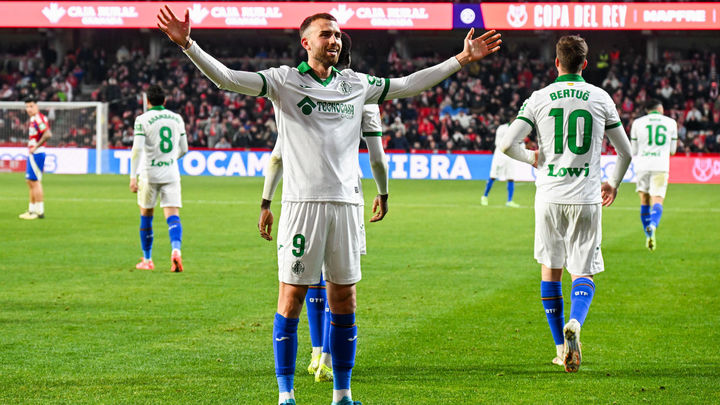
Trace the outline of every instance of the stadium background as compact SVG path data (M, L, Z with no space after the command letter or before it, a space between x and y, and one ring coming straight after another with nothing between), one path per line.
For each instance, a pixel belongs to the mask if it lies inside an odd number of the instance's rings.
M101 173L125 174L134 118L142 109L139 90L158 80L172 90L167 105L185 116L191 148L205 169L196 173L217 176L184 179L188 240L183 251L192 270L178 278L128 272L136 257L136 209L125 176L47 175L49 216L44 224L18 224L15 215L26 202L21 173L0 174L0 304L0 383L0 402L204 403L264 403L274 395L267 315L274 302L273 246L259 244L254 225L261 179L222 179L226 176L262 176L263 159L276 138L270 102L216 90L158 30L151 28L54 28L39 17L24 27L8 27L8 17L20 22L22 15L8 12L4 1L0 10L0 100L20 101L31 91L47 101L99 101L108 104L107 143L100 145ZM613 270L604 274L585 343L589 349L587 370L572 381L549 372L544 353L533 350L549 341L536 290L531 232L517 232L532 223L530 211L490 206L488 215L478 207L481 183L391 181L394 196L384 230L368 229L367 277L361 292L366 308L359 315L364 329L355 389L378 404L395 404L398 391L420 403L465 403L472 398L491 403L553 403L568 400L563 390L569 387L588 402L718 403L718 342L718 202L717 185L671 185L662 232L668 234L653 260L646 259L632 186L625 185L614 207L606 211L604 247ZM642 100L658 96L681 127L678 157L673 157L675 183L720 183L720 104L717 87L717 26L643 30L561 29L562 13L535 28L535 7L549 4L525 2L525 29L512 30L503 12L503 51L449 79L415 99L382 104L384 130L393 178L487 178L496 129L531 92L553 80L552 45L561 34L580 32L588 41L591 53L586 78L614 96L626 130L642 112ZM354 69L392 78L456 54L467 28L426 30L352 29ZM250 70L302 61L295 29L193 29L193 39L230 66ZM49 172L96 173L97 145L91 108L61 131L55 121ZM25 112L0 109L0 159L20 160L26 152ZM298 378L298 387L307 398L327 398L327 389ZM515 198L526 208L532 205L531 185L519 185ZM612 167L612 148L606 144L604 166ZM717 4L704 2L711 24ZM688 2L666 2L657 7L695 6ZM42 2L40 7L67 7L64 2ZM157 235L156 250L168 240ZM504 269L531 269L509 274ZM503 343L516 342L513 352ZM234 224L219 230L219 222Z

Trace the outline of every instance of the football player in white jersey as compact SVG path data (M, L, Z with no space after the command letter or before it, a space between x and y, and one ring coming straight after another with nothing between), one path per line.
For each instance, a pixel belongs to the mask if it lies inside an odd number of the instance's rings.
M519 208L519 205L513 201L514 187L514 176L513 163L510 158L497 147L506 133L511 123L506 123L498 126L496 130L495 145L495 150L492 159L490 173L490 179L488 180L484 194L481 198L481 205L488 206L488 196L494 183L496 180L507 181L507 185L508 197L505 205L514 208ZM521 139L520 144L524 143Z
M180 22L167 5L158 16L158 26L174 42L179 45L198 68L220 88L254 96L266 96L273 102L282 146L283 180L282 209L277 237L279 296L273 331L273 340L280 404L294 404L294 377L297 349L297 326L304 299L309 285L317 284L324 269L331 318L330 337L333 371L333 404L344 405L359 404L351 398L350 382L358 335L355 323L356 283L361 279L360 264L359 216L355 207L359 198L358 177L358 149L363 105L380 103L388 99L414 96L442 81L468 63L479 60L500 49L500 35L492 31L472 39L474 29L467 34L462 52L446 61L403 78L382 79L348 69L341 72L335 68L342 45L340 28L334 16L325 13L315 14L305 19L300 27L301 44L308 54L308 60L295 68L284 66L253 72L231 70L206 53L190 37L189 10ZM263 201L260 208L270 210L270 201Z
M25 100L25 105L26 111L29 117L28 126L29 133L28 152L26 171L26 179L29 189L29 200L28 211L19 215L19 218L29 220L44 218L44 196L42 184L42 175L44 170L45 152L45 143L51 138L52 134L48 121L45 115L40 112L37 104L37 100L33 97L30 97Z
M650 99L646 106L647 115L637 118L633 123L631 129L631 143L637 177L636 189L640 198L640 217L646 237L646 247L651 251L656 250L656 232L663 210L663 204L667 189L669 174L669 156L675 154L677 146L677 122L673 119L664 115L663 103L656 99Z
M535 257L542 268L541 297L556 347L555 364L564 364L566 372L576 372L581 364L580 329L587 315L595 290L594 275L604 270L601 248L601 206L609 206L614 201L617 191L631 160L630 146L613 101L605 91L584 81L581 74L587 63L587 44L580 36L563 36L557 43L555 64L559 75L555 83L535 92L526 100L499 147L513 158L535 165L537 169L535 208ZM601 184L601 149L604 132L608 135L618 154L614 172L606 182ZM572 279L570 320L564 325L564 313L561 282L564 268L568 269ZM527 136L534 127L537 131L539 151L533 152L523 148L516 143Z
M188 150L184 121L180 115L164 108L165 95L163 89L157 85L151 85L147 92L148 111L136 117L132 152L129 189L136 194L141 216L140 235L143 257L136 267L137 269L152 270L154 266L151 255L152 251L153 235L152 225L154 210L158 197L167 222L171 245L171 272L183 272L181 252L182 228L178 211L182 207L180 177L178 161Z

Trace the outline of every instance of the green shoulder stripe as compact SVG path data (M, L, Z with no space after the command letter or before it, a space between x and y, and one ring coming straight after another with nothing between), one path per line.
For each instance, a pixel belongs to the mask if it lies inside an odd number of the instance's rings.
M517 119L519 119L527 123L534 129L535 129L535 126L533 122L527 118L520 116L518 116Z
M620 122L615 122L617 123L610 124L605 127L606 130L609 129L615 128L620 126L623 124Z
M378 104L380 104L384 102L385 100L385 98L389 90L389 79L387 78L384 79L385 83L384 88L382 93L378 101Z
M363 136L365 137L372 136L382 136L382 132L378 131L379 132L363 132Z
M266 79L262 73L258 72L255 72L262 78L263 84L262 89L258 97L264 97L266 96L267 88L267 83Z

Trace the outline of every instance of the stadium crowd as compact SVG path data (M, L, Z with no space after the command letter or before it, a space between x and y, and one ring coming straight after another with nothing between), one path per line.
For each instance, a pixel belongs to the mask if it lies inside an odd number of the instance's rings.
M111 54L102 49L81 48L67 54L56 64L54 51L46 47L34 49L19 55L5 55L0 66L0 100L23 100L28 93L37 94L41 101L67 101L88 100L109 102L108 132L110 145L114 147L129 147L132 143L134 118L142 112L141 90L158 81L169 91L166 107L180 113L185 118L189 145L195 148L273 148L277 133L272 104L266 99L220 91L174 49L167 49L157 62L150 62L145 49L130 49L123 46ZM535 90L554 80L557 73L553 64L542 62L529 52L518 51L511 54L504 52L472 65L419 96L412 99L385 102L381 107L386 147L393 150L490 151L494 146L494 134L497 126L512 119L524 100ZM635 117L644 115L644 102L649 98L658 98L665 104L666 114L679 122L678 152L720 152L720 100L718 96L716 54L709 52L665 52L658 63L647 63L643 56L631 51L622 54L617 50L593 56L585 75L588 81L604 88L612 95L627 131ZM392 49L388 55L353 55L354 69L386 77L400 76L440 61L441 57L421 57L404 60ZM220 53L223 62L232 68L254 71L282 64L295 65L301 55L289 55L287 51L261 48L247 52L251 57L233 57ZM92 121L78 119L78 123L52 142L56 146L94 146ZM0 139L1 143L25 142L23 114L0 114L0 127L11 127L14 135L8 139ZM606 144L607 152L612 152L612 147Z

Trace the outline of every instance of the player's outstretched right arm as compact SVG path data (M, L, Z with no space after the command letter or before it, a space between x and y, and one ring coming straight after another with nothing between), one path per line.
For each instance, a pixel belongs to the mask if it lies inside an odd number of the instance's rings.
M166 4L157 16L158 21L157 26L162 31L175 43L181 47L185 53L191 60L218 88L252 96L259 96L263 89L263 77L253 72L238 71L230 69L202 50L190 37L191 30L188 9L185 13L184 21L180 21Z

